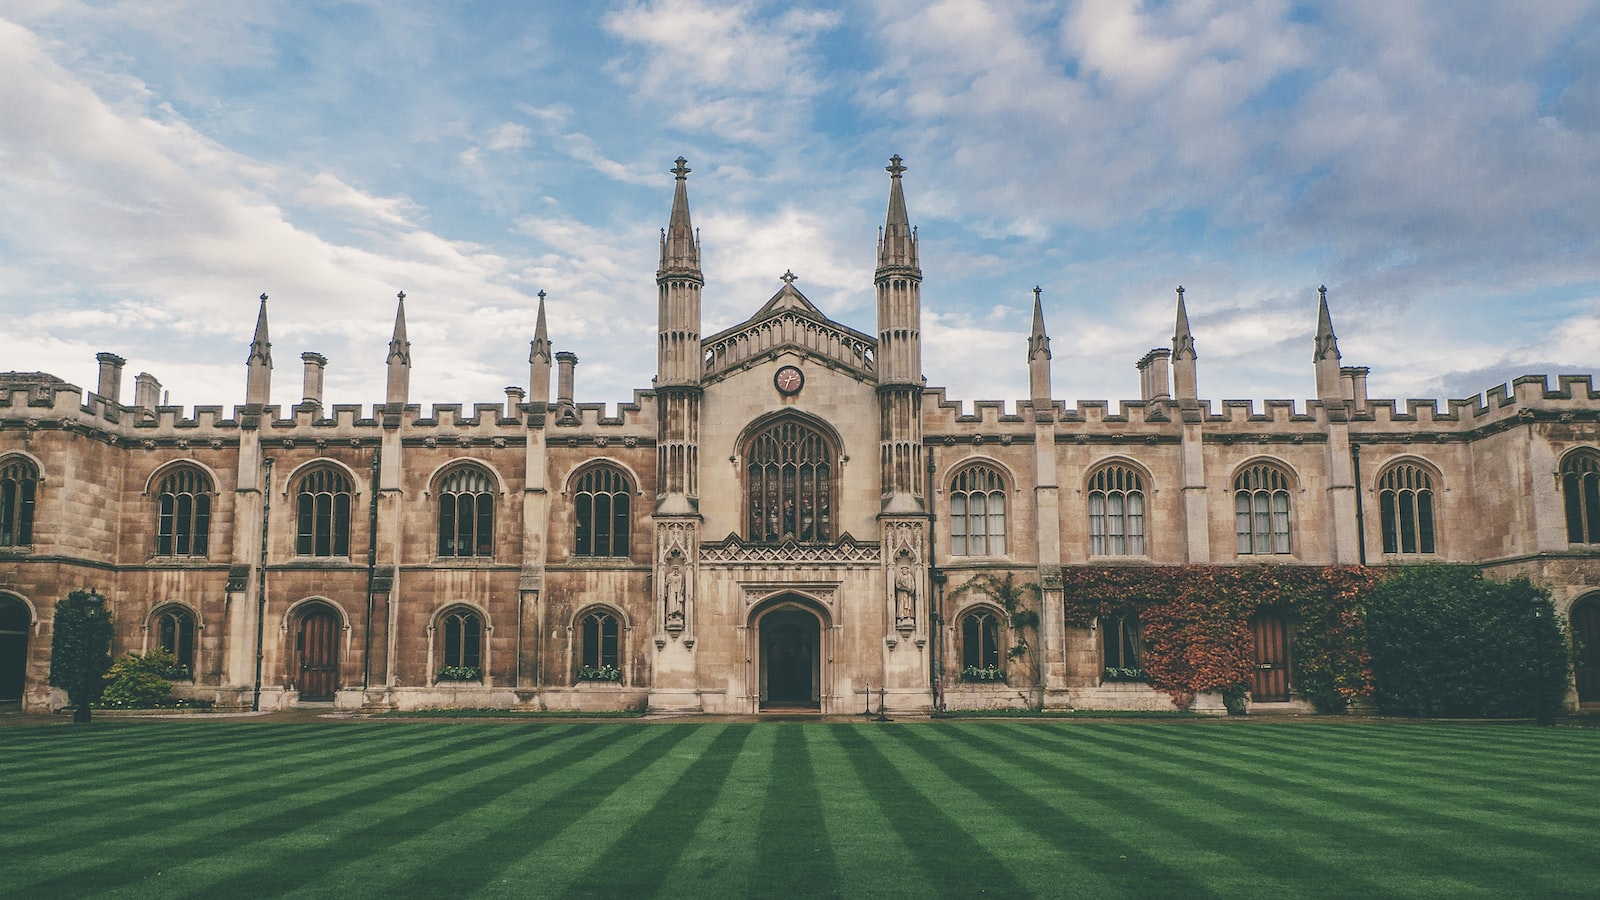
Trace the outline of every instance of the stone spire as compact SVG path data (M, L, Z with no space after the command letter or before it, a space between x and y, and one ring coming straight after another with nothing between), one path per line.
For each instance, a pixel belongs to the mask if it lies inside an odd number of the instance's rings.
M1197 400L1197 355L1185 305L1184 289L1181 285L1176 288L1177 304L1175 331L1172 341L1173 378L1175 399L1179 402Z
M878 321L878 351L876 360L881 410L881 483L884 514L921 514L925 511L921 410L923 379L920 355L920 281L916 232L909 224L901 177L906 170L897 154L886 168L891 177L889 201L885 224L878 243L878 265L875 275Z
M270 387L272 363L271 356L271 344L268 337L267 301L269 296L264 292L260 296L260 304L258 316L247 362L246 405L264 405L270 402Z
M1042 309L1042 289L1037 286L1033 289L1034 299L1033 324L1028 343L1028 361L1032 404L1036 414L1051 410L1051 352Z
M676 179L674 198L668 227L662 232L660 261L657 279L669 273L676 275L702 278L700 266L700 247L698 237L691 223L685 178L692 170L687 167L685 158L681 156L675 160L675 168L671 170Z
M662 232L660 267L657 272L658 294L658 368L655 385L658 402L658 478L657 515L696 515L698 499L698 451L703 363L701 340L701 296L704 280L700 265L700 245L690 219L686 180L690 170L681 156L674 161L675 190L668 227Z
M902 164L902 158L894 154L887 169L891 176L891 188L885 226L880 236L878 259L878 273L880 277L889 269L912 269L920 280L916 231L910 225L900 176L907 170Z
M411 365L410 346L407 336L404 309L405 292L401 291L397 293L397 309L393 333L387 356L387 389L386 404L397 409L402 407L408 402L410 369Z
M530 365L529 402L541 409L548 405L550 398L550 376L553 359L551 344L548 335L545 299L547 294L541 289L537 295L539 299L537 310L535 334L530 344Z
M1313 360L1315 366L1317 398L1325 403L1342 402L1344 398L1340 362L1340 353L1331 321L1331 317L1327 301L1327 287L1321 286L1318 290L1319 297L1318 320Z

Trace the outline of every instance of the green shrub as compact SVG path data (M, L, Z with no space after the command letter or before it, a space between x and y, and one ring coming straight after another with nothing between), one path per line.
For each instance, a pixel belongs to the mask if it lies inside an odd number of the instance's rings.
M168 673L175 670L183 671L171 652L158 648L143 655L131 653L117 660L103 677L107 684L100 701L102 708L148 709L172 705L172 685Z
M74 722L90 722L91 706L100 696L105 684L102 676L111 665L109 649L113 628L104 597L93 591L78 590L56 603L51 627L52 635L49 684L66 690L71 705L75 707Z
M1367 626L1377 705L1384 714L1412 716L1547 717L1559 708L1566 694L1569 662L1563 628L1546 593L1521 577L1505 583L1488 580L1473 566L1409 566L1382 584L1368 597Z

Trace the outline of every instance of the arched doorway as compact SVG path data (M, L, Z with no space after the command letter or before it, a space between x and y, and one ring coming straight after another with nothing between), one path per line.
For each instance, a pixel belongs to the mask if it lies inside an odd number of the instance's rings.
M1570 621L1573 639L1577 645L1578 652L1574 667L1575 679L1579 702L1586 703L1600 702L1600 598L1592 596L1583 599L1572 608Z
M799 606L785 605L764 614L758 622L759 644L760 704L762 709L781 708L821 709L821 623L816 615Z
M302 611L296 630L295 657L297 672L295 683L302 701L331 701L339 687L339 640L342 629L338 613L326 606L317 603Z
M1284 616L1280 611L1268 609L1259 612L1250 620L1255 648L1255 666L1252 671L1251 698L1253 702L1281 702L1290 700L1289 673L1290 665L1288 627Z
M25 689L28 643L32 616L26 604L12 596L0 594L0 704L21 703Z

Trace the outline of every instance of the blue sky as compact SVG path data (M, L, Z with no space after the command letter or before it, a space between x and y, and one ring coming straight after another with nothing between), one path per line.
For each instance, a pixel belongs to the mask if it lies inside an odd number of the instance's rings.
M126 356L125 403L136 372L154 373L177 405L242 403L246 352L259 293L269 292L277 404L299 401L301 351L327 354L329 402L380 402L395 291L407 291L415 403L489 402L525 379L537 291L547 291L553 343L578 354L578 400L624 402L654 374L656 235L668 218L674 157L689 158L691 206L704 246L706 335L753 314L793 269L806 296L847 325L874 332L871 276L891 153L905 156L908 206L922 237L924 361L929 381L962 400L1024 398L1032 287L1041 285L1054 349L1054 395L1070 401L1137 397L1136 359L1171 340L1174 286L1184 284L1200 358L1200 395L1213 399L1308 398L1317 285L1326 283L1345 364L1370 366L1373 397L1465 397L1523 373L1600 371L1600 6L1585 2L1156 2L716 3L700 0L600 3L277 3L7 1L0 13L0 369L44 370L92 388L97 350Z

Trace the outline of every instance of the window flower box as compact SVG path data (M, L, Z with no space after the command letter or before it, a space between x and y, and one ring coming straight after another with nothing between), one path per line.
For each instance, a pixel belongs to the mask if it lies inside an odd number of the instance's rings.
M481 681L482 675L480 668L476 666L447 666L440 669L436 676L436 682L456 682Z
M579 681L604 682L619 683L623 677L621 671L618 667L602 665L597 667L585 666L581 667L577 677Z
M962 680L969 682L1006 682L1004 672L999 668L993 666L989 667L967 666L962 672Z

